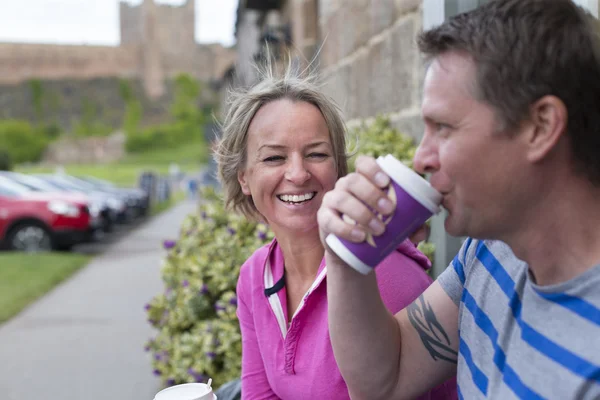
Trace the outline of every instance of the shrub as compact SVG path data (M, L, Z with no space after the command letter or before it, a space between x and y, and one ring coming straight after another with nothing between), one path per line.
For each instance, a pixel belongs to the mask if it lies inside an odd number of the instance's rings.
M160 376L166 385L200 381L212 378L215 387L241 375L241 337L235 312L237 303L235 288L241 265L255 250L272 239L272 234L265 225L248 221L242 217L225 211L222 202L211 188L203 188L203 203L199 214L189 216L182 225L178 241L167 241L163 244L169 249L162 271L166 291L151 300L147 307L149 321L158 330L158 334L148 342L146 349L152 353L154 373Z
M131 153L139 153L157 149L174 148L187 144L194 143L194 145L202 145L202 127L197 127L190 129L188 125L180 122L150 127L145 129L139 130L134 134L127 134L125 146L127 151Z
M392 127L389 118L380 115L376 117L374 121L368 124L364 122L357 128L352 131L351 139L355 140L351 143L351 147L355 148L357 154L368 155L376 158L383 155L391 154L410 167L412 167L412 160L414 156L416 148L414 141L410 136L401 133L396 129ZM350 166L350 170L354 170L355 157L351 157L349 161Z
M0 149L8 153L13 163L34 162L40 159L49 142L47 135L33 128L31 124L25 121L13 120L0 121Z

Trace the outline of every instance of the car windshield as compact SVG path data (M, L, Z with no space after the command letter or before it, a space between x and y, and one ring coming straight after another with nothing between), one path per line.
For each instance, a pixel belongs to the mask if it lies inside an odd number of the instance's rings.
M57 191L57 187L53 186L42 179L32 176L18 173L12 173L6 177L22 185L32 188L33 190L44 191Z
M0 176L0 195L8 197L20 197L26 194L31 192L32 190L18 183L12 181L6 177Z

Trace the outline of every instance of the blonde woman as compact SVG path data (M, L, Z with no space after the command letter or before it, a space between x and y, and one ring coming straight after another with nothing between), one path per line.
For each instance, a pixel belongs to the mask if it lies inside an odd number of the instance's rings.
M226 203L230 209L268 224L276 236L271 244L257 250L242 266L237 287L238 311L243 343L242 364L242 399L349 399L350 395L336 364L329 336L327 320L326 267L317 224L317 213L325 193L332 189L336 181L347 173L345 127L338 108L318 88L311 79L294 75L290 68L281 78L267 73L260 82L251 88L234 94L224 123L222 139L217 148L218 169ZM375 270L383 303L393 315L412 302L430 285L431 280L425 271L430 267L428 260L407 240ZM453 380L423 395L424 399L456 399L456 387ZM373 227L384 230L378 219Z

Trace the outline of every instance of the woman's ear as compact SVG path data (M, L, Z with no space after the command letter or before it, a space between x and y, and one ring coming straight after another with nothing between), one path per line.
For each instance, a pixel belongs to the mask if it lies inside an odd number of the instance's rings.
M244 170L240 170L242 171L238 171L238 181L240 184L242 191L245 195L251 195L250 189L246 178L246 171Z
M527 156L530 161L537 162L545 158L549 152L553 149L566 132L568 113L565 105L562 100L555 96L548 95L541 98L532 105L530 109L530 122L532 126L526 134Z

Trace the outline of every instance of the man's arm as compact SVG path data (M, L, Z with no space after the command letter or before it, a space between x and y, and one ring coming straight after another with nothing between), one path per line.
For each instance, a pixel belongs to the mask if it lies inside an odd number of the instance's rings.
M373 399L412 398L434 387L455 373L458 348L458 307L436 281L412 304L395 316L391 315L382 302L374 273L364 276L349 267L328 249L326 253L328 272L327 284L328 288L329 328L336 361L353 397L357 399ZM367 232L376 235L381 234L384 228L369 223L376 219L373 210L383 214L391 212L382 201L386 196L382 189L389 184L389 180L372 157L358 157L356 164L357 172L340 179L333 190L326 194L318 214L318 219L321 238L326 248L325 237L331 233L351 241L363 241ZM347 224L340 216L345 215L356 221L356 225Z
M353 399L410 399L430 390L456 373L458 342L458 308L437 282L433 283L422 295L404 310L393 316L386 309L379 294L375 274L365 276L342 264L335 256L328 254L328 313L330 334L336 360Z

